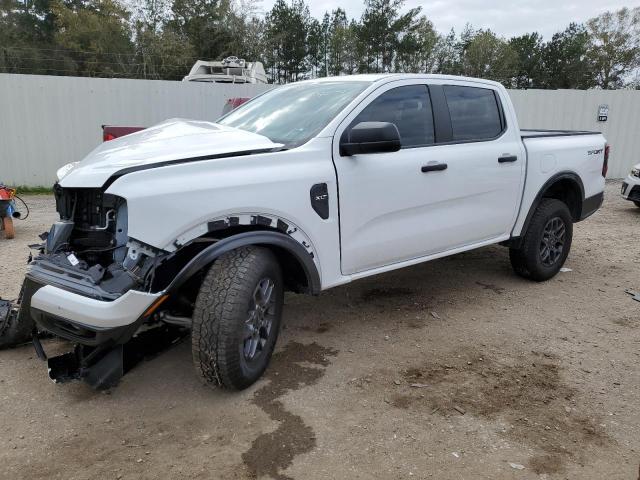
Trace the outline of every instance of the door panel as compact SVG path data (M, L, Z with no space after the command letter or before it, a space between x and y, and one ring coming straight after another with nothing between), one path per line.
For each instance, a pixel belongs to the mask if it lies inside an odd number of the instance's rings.
M339 183L342 260L343 274L355 273L500 237L509 232L518 204L523 161L519 138L508 131L492 141L436 145L428 134L422 135L415 129L403 128L399 125L403 147L406 141L401 133L411 131L408 142L420 138L433 144L404 148L394 153L366 154L342 157L336 154L338 142L334 141L334 160ZM366 112L344 123L352 127L362 117L369 121L391 121L419 116L415 109L407 114L395 111L387 101L384 109L371 108L375 115ZM516 155L519 159L514 162L498 162L499 158ZM406 107L415 108L415 102L403 102ZM423 125L428 129L433 125L432 119ZM338 137L349 126L335 132ZM403 96L395 92L396 98ZM386 103L380 99L377 104Z

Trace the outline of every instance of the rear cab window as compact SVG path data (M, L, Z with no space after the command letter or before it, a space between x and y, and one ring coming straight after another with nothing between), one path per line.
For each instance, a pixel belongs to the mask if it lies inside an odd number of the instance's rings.
M457 142L491 140L501 135L506 126L499 101L493 89L463 86L445 85L443 89L451 120L452 134L452 141Z

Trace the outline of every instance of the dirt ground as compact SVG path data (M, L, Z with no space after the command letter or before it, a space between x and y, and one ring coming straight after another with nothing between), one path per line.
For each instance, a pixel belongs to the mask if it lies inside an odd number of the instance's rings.
M575 226L573 250L565 266L572 270L540 285L518 278L510 269L506 248L489 247L386 274L327 291L317 298L288 295L279 347L265 378L244 392L227 392L203 386L194 374L188 340L136 368L111 392L99 393L82 384L55 385L48 380L46 369L29 346L0 352L0 479L144 479L167 478L228 479L395 479L399 478L470 479L638 479L640 459L640 306L624 289L640 290L640 210L618 196L620 183L608 183L604 207L588 220ZM27 221L17 223L17 238L12 241L0 240L0 297L17 296L28 248L55 218L52 198L39 196L26 198L34 211ZM60 340L45 341L46 350L63 352L68 346Z

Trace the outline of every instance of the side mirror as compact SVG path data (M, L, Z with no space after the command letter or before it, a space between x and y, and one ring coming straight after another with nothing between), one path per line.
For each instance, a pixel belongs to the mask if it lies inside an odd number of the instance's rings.
M401 146L400 134L395 124L386 122L361 122L343 133L340 143L340 156L349 156L357 154L366 154L392 152L400 150Z

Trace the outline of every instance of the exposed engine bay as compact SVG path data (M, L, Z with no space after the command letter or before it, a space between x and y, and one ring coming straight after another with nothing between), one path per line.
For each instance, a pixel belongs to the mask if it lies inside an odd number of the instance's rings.
M104 193L99 189L66 189L56 186L54 190L57 210L61 219L53 224L40 255L33 260L28 276L33 278L41 274L49 278L47 273L68 274L57 281L65 283L67 288L71 288L75 285L79 291L92 297L111 300L133 288L140 289L150 288L150 283L147 276L154 265L154 259L160 251L137 242L129 241L127 234L127 208L126 201L119 197Z
M5 325L34 325L33 342L39 357L48 361L49 375L56 382L82 379L96 388L108 388L117 384L124 373L141 359L170 345L184 336L189 318L171 314L176 307L180 313L189 313L191 301L165 302L174 305L152 315L146 315L130 327L100 331L41 312L34 313L31 307L32 296L43 286L50 285L93 299L105 302L113 302L131 290L146 292L163 288L170 276L166 274L154 285L156 271L166 269L165 261L176 256L131 239L127 236L127 200L95 188L62 188L57 184L54 188L56 209L60 217L42 237L44 243L37 246L38 254L30 261L19 304L0 305L0 316L5 318ZM72 352L48 359L37 335L36 322L39 328L77 343Z

